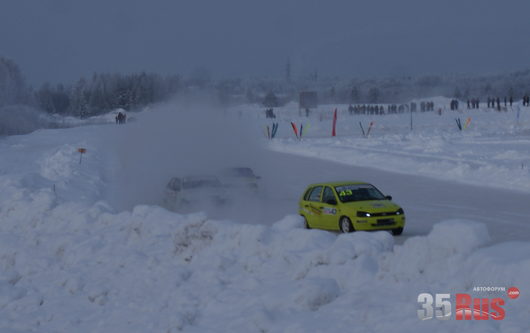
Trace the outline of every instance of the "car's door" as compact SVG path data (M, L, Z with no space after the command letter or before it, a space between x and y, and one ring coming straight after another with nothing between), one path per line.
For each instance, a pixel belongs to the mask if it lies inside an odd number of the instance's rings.
M321 197L323 186L315 186L306 194L305 199L303 203L303 208L306 213L306 218L309 223L311 227L316 227L320 228L322 224L320 219L321 215L321 212L319 208L321 203Z
M330 230L337 230L338 228L337 203L337 199L331 187L325 186L323 190L321 202L319 208L321 212L321 218L322 228Z

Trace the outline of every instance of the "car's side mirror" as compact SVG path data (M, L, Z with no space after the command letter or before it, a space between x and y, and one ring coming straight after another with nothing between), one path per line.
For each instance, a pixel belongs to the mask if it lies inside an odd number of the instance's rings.
M326 204L333 205L337 205L337 201L334 199L328 199L326 202Z
M385 197L386 200L390 200L391 201L392 200L392 196L388 195L386 196Z

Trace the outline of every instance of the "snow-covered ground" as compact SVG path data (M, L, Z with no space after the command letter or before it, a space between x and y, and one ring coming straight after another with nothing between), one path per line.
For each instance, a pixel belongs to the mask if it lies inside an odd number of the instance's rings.
M275 122L279 123L277 138L270 144L274 150L329 160L352 165L370 167L395 172L432 177L445 180L504 188L519 191L530 192L530 107L525 107L518 103L503 108L501 112L483 106L479 109L469 110L461 103L460 111L448 111L449 99L435 98L435 112L413 112L411 129L411 113L383 115L351 115L347 110L348 105L324 105L311 112L309 117L300 116L297 105L293 103L275 110L277 118L272 120L266 120L260 108L241 107L240 112L248 117L259 116L263 129ZM332 116L334 108L338 108L337 127L337 137L331 137L332 125ZM301 124L305 129L301 140L296 139L290 122L294 122L299 130ZM370 122L374 122L369 137L363 137L359 122L367 132ZM462 126L470 119L469 125L461 131L457 128L456 119L460 119Z
M397 332L529 332L530 298L530 235L524 233L518 241L491 241L496 235L489 235L487 224L458 217L435 224L429 232L395 238L385 232L340 235L318 230L305 230L296 212L296 194L310 178L294 164L299 158L282 161L281 168L269 172L290 174L293 183L277 189L279 198L272 199L276 183L267 184L267 176L262 178L267 210L275 210L275 203L286 200L292 207L289 215L260 224L238 223L235 218L213 218L203 211L183 216L152 204L142 204L136 198L126 210L113 203L135 191L144 191L133 179L120 193L125 181L116 176L144 160L145 180L153 180L160 169L160 188L167 179L163 164L174 151L190 146L200 151L208 141L181 137L196 130L165 131L179 125L166 120L158 112L138 116L138 121L128 126L96 125L54 130L41 130L28 135L8 137L0 141L0 332ZM525 114L521 112L519 125L513 125L514 113L483 113L470 114L472 125L460 134L453 123L455 114L416 114L417 128L411 133L397 133L401 127L389 125L403 121L402 130L407 130L408 115L376 117L371 138L360 138L355 130L359 119L369 121L369 116L354 116L340 115L337 138L326 137L330 121L315 119L301 143L292 138L286 123L281 124L278 140L271 142L273 149L327 158L324 154L337 161L407 173L417 173L460 182L477 182L471 171L481 170L482 184L512 188L512 183L502 172L511 172L520 190L528 191L528 171L515 164L528 162ZM422 293L451 293L453 306L455 293L468 293L477 297L502 297L505 301L505 320L465 321L419 320L417 296ZM217 142L207 158L192 149L175 159L188 166L228 156L232 161L237 157L233 151L217 151L225 146ZM519 287L521 296L510 300L505 293L473 292L473 286ZM245 154L255 148L251 138L223 140L232 147L239 140ZM159 123L152 137L142 137L141 127ZM168 136L177 140L170 145L156 146L157 139L167 141ZM230 127L222 136L244 134ZM294 114L278 120L301 121ZM199 137L209 136L209 125L202 125L206 130ZM273 168L276 162L271 160L262 171ZM86 148L81 163L78 148ZM190 127L192 122L182 121L181 126ZM441 118L447 126L438 129ZM446 169L436 167L446 162ZM483 211L495 208L480 206ZM466 147L466 154L458 155Z

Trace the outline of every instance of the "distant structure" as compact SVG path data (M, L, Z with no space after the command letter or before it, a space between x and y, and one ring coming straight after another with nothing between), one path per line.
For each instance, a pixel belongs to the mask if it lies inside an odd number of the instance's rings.
M317 108L318 106L318 96L317 92L313 91L305 91L299 93L299 113L301 113L301 109L305 110L306 116L309 116L310 109Z

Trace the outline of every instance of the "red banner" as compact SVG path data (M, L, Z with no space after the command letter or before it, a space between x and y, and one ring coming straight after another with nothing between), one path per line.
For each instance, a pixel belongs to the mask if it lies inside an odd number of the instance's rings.
M336 135L336 130L337 114L337 109L335 109L334 112L333 118L332 133L332 137L335 137Z

